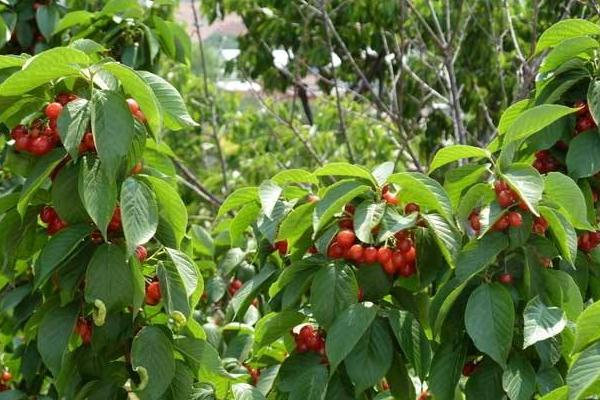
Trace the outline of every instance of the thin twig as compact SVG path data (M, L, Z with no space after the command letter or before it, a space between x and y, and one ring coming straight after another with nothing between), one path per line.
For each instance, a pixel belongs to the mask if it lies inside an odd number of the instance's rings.
M205 200L217 206L217 207L221 205L222 201L211 193L202 184L189 168L184 165L181 161L173 157L172 160L175 165L181 172L180 181L185 185L196 192L197 194Z

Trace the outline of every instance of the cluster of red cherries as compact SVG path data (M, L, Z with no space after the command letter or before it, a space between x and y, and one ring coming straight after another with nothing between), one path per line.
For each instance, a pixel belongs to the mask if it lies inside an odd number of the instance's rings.
M55 209L50 206L46 205L41 210L39 214L41 221L47 224L47 233L51 236L57 233L63 229L68 226L66 222L61 219L58 215Z
M325 349L325 338L320 330L316 330L312 325L304 325L298 333L292 332L296 346L296 351L299 353L313 352L321 355L323 363L327 361Z
M5 370L4 370L0 376L0 392L6 391L9 390L9 383L12 379L12 375L9 371Z
M600 231L598 232L585 232L578 236L578 248L583 251L589 252L595 248L600 242Z
M535 160L532 166L539 172L543 174L559 170L560 164L552 155L549 150L542 150L535 153Z
M242 281L236 278L236 279L231 280L227 288L228 293L232 296L234 296L237 292L243 285Z
M576 131L575 135L580 133L591 129L596 128L596 124L590 112L589 107L586 101L582 100L575 102L574 107L579 108L577 112L576 127L575 126Z

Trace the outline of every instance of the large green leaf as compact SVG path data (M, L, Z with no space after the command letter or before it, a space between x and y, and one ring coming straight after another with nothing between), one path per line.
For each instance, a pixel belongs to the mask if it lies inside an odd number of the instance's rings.
M85 53L75 49L63 47L58 47L43 52L27 60L23 66L22 70L13 74L0 85L0 96L17 96L25 93L59 78L74 76L80 76L82 68L89 66L90 62L89 58Z
M135 99L146 118L150 130L156 139L159 137L162 126L162 111L155 93L146 81L135 71L129 67L116 62L102 63L102 69L109 72L118 79L123 87L125 93Z
M128 254L132 254L136 247L144 244L150 240L156 232L159 220L157 203L154 194L146 184L130 176L123 183L121 189L120 202L123 231L126 239Z
M180 245L185 235L188 221L188 215L186 206L175 188L164 180L150 176L144 177L149 183L154 192L158 208L159 221L156 234L157 239L167 247L178 248Z
M443 400L454 400L456 387L460 378L462 369L466 359L466 346L462 343L454 343L448 340L443 342L437 349L432 361L431 370L428 381L429 389L436 399Z
M477 147L465 145L455 145L441 148L435 155L430 165L429 174L430 174L437 169L443 166L461 159L468 158L490 158L491 154L488 150Z
M282 188L270 180L265 180L259 187L258 192L261 205L263 213L268 217L271 218L274 209L282 193Z
M527 109L530 104L530 99L524 99L510 105L502 114L499 121L498 126L498 132L502 135L506 133L510 127L519 116Z
M73 196L73 193L78 193L79 189L79 182L80 164L68 163L55 175L51 188L51 202L60 218L68 224L74 224L78 223L89 222L89 217L79 196Z
M93 304L96 299L101 300L105 305L109 312L116 311L133 304L132 296L134 288L133 278L127 264L127 258L122 248L116 245L106 243L97 248L89 264L86 272L85 297L87 302Z
M265 400L264 396L258 389L251 385L244 383L240 383L232 385L233 400Z
M194 260L186 254L179 250L170 248L165 248L168 255L174 265L177 272L180 277L185 289L185 291L188 297L192 296L196 291L197 293L199 287L203 287L204 283L202 277Z
M566 162L569 174L572 178L577 179L592 176L600 171L600 136L595 129L589 131L583 132L579 134L570 141L566 159Z
M565 327L567 322L563 311L557 307L548 307L537 296L529 301L523 312L524 326L524 341L523 348L526 348L538 342L546 340L559 334Z
M179 272L173 263L164 263L159 261L157 268L157 273L160 284L161 299L162 299L166 312L171 315L176 311L181 313L188 318L192 310L190 306L190 301L186 291L183 279Z
M104 238L107 238L107 227L112 217L117 200L117 187L115 181L109 178L105 170L101 168L101 164L100 160L96 158L85 159L80 170L79 183L79 196L86 210L102 234Z
M351 267L347 265L341 265L329 264L319 270L312 281L310 301L312 308L313 314L319 325L327 329L331 326L339 315L347 308L358 301L358 287L354 273Z
M572 179L565 175L557 172L551 172L544 178L544 193L546 198L558 205L564 214L569 216L570 221L577 229L592 229L590 224L587 220L587 208L583 194L577 185Z
M255 352L260 350L260 349L269 345L286 334L295 326L300 324L305 320L306 316L296 311L291 311L274 312L266 315L258 321L255 328L254 345Z
M600 340L600 301L591 305L582 312L577 320L575 343L573 348L573 352L580 352L590 344Z
M119 167L124 160L128 153L135 134L133 118L124 97L118 92L107 90L98 90L93 93L91 104L91 118L92 130L97 151L102 163L102 167L107 171L109 178L114 178Z
M535 383L535 372L528 360L518 353L517 353L510 357L507 367L502 377L503 387L507 394L510 400L530 400L536 390Z
M457 258L461 247L461 237L459 232L441 216L437 214L429 214L423 216L433 234L434 239L448 263L451 267L455 267Z
M529 165L521 164L514 164L503 172L502 176L508 184L519 196L536 215L537 213L537 206L542 197L544 186L544 182L539 172Z
M37 348L44 363L56 378L60 373L64 355L67 350L68 343L76 322L79 311L79 306L75 304L71 304L61 308L55 306L49 309L44 314L39 324L37 339Z
M432 357L432 350L427 336L416 318L411 313L401 310L391 310L388 314L388 318L393 332L407 360L411 365L421 380L425 379L429 373Z
M583 309L583 299L579 288L571 275L564 271L552 269L545 269L543 272L543 281L545 292L550 304L563 310L570 321L576 321Z
M227 197L219 209L217 216L219 217L233 210L245 205L249 202L258 201L258 187L244 187L236 190L231 194Z
M279 172L270 179L278 185L285 185L293 183L305 183L317 185L320 183L317 177L312 173L302 169L287 169Z
M588 89L587 96L587 100L590 113L596 123L600 122L600 81L595 80L590 83Z
M79 147L85 133L89 131L90 113L89 100L80 98L68 103L63 109L57 121L57 129L65 148L73 160L77 160L79 155Z
M404 172L392 175L388 179L389 183L394 183L400 186L399 196L404 203L413 202L419 204L422 210L426 210L430 212L436 211L451 223L452 219L452 206L449 198L442 186L438 182L423 174L415 172Z
M59 11L57 5L50 4L48 5L42 5L37 8L36 15L36 20L39 30L46 40L50 41L60 18Z
M343 162L333 162L326 165L318 169L313 174L318 177L327 176L338 176L350 178L358 178L366 180L370 182L373 186L377 186L377 182L371 173L364 167Z
M384 320L380 319L376 319L370 326L347 357L344 362L348 375L354 384L356 393L359 394L369 387L374 386L387 372L392 364L393 354L390 350L392 347L392 339L389 334Z
M166 391L175 375L176 370L174 352L172 344L170 340L160 328L156 326L146 326L140 330L138 334L133 338L131 353L131 367L140 374L140 369L144 368L147 375L147 383L144 389L137 394L142 398L153 399L159 399Z
M335 214L341 212L344 205L356 197L368 191L370 187L357 180L342 180L330 186L324 194L322 199L316 205L313 215L313 221L314 231L317 232L328 223Z
M22 187L17 207L18 212L22 216L24 216L30 201L33 196L46 180L54 169L61 161L64 155L64 151L61 149L56 149L45 156L38 159L35 163L32 169L28 175Z
M502 366L505 366L512 343L515 315L513 302L509 292L497 282L493 284L483 284L474 291L469 298L465 312L465 324L466 330L476 347L484 353L488 354L491 358Z
M524 139L528 137L562 117L574 113L577 109L555 104L543 104L526 110L517 117L507 130L505 137L506 143Z
M548 48L553 47L567 39L587 35L600 35L600 26L593 22L582 19L566 19L556 23L542 33L537 43L536 50L536 55Z
M383 202L374 202L370 200L365 200L359 204L355 211L353 220L356 237L361 241L365 243L372 243L373 241L372 229L380 223L386 209L386 204Z
M465 385L465 389L464 391L467 398L472 399L499 400L506 400L507 398L502 386L502 379L503 371L501 367L488 358L484 358L479 365L474 374L470 376Z
M315 203L307 203L297 207L289 213L281 223L278 234L278 240L287 240L290 247L303 236L307 230L309 230L312 226L312 214L315 207Z
M326 341L326 350L328 359L330 363L330 371L335 371L340 363L347 357L370 326L377 315L378 307L370 302L362 302L350 306L337 318L328 333Z
M484 236L480 240L475 239L466 244L458 255L457 263L456 276L461 282L467 281L496 261L497 255L509 245L506 235L499 233L493 233Z
M600 391L600 341L583 351L571 367L568 373L566 381L569 388L568 400L577 400L586 399L591 395L597 395Z
M580 36L567 39L563 41L550 51L540 67L540 72L543 73L551 71L559 67L568 61L585 53L588 53L600 46L597 40L584 36Z
M278 391L289 393L288 400L323 400L327 391L328 379L327 370L325 366L321 364L319 355L312 353L305 353L293 355L285 360L280 369L278 379Z
M70 227L65 228L55 235L50 240L42 250L35 265L35 271L34 280L36 288L42 286L61 263L67 259L90 233L92 229L86 225L75 225Z
M561 213L548 207L542 206L540 208L540 213L548 223L550 230L556 241L563 257L571 263L574 263L577 253L577 237L575 229Z

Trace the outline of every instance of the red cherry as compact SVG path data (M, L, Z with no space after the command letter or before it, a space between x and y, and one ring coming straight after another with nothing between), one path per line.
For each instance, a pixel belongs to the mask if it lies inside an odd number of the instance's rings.
M63 229L68 225L63 221L57 216L57 217L49 222L47 228L47 232L50 236L54 235Z
M62 93L58 94L55 98L55 101L59 103L63 106L64 106L68 103L78 98L75 94L64 92L66 93Z
M596 127L596 125L594 121L591 116L585 116L580 118L579 118L576 123L576 132L578 133L586 131L592 129Z
M386 184L381 188L381 191L382 195L383 195L389 192L389 186L390 185Z
M355 234L352 230L346 229L339 232L336 237L336 242L340 245L345 248L350 248L354 243L356 238Z
M109 221L108 230L111 232L116 232L120 230L122 225L121 224L121 214L120 207L116 207L113 213L113 215L110 222Z
M403 230L395 233L394 236L397 242L400 242L405 240L409 238L410 236L408 231L404 230Z
M474 361L470 361L466 363L465 363L463 367L462 374L466 377L470 377L476 370L478 366L478 364Z
M339 244L340 243L334 242L329 246L328 250L328 254L327 252L328 257L334 259L338 259L343 258L346 249Z
M140 110L136 111L138 112L133 113L133 117L137 120L142 123L144 123L146 122L146 118L144 113Z
M381 263L382 266L385 272L390 276L396 273L396 268L392 260L393 259L390 259L384 263Z
M145 246L141 245L136 247L135 252L136 258L142 263L146 260L147 256L147 250Z
M298 344L297 343L296 350L299 353L304 353L308 351L309 350L307 346L303 341L302 343Z
M345 205L344 210L347 214L352 215L355 213L355 206L353 204L349 203Z
M405 214L410 214L414 212L419 212L420 210L420 206L415 203L407 203L405 207Z
M397 242L397 249L404 253L408 251L409 251L413 244L411 239L406 238Z
M352 230L353 228L353 223L352 219L346 218L344 218L339 221L338 226L343 229L347 229Z
M469 219L471 228L476 232L479 232L481 228L481 223L479 219L479 214L476 212L474 211L470 214Z
M378 249L375 247L371 246L364 248L364 259L365 263L370 264L377 262L378 256Z
M89 345L91 341L92 337L92 326L90 322L86 319L84 317L80 317L77 322L75 329L75 332L78 333L84 345Z
M386 192L382 197L385 202L390 205L398 205L399 203L399 201L397 197L393 194L389 192Z
M307 339L303 342L307 345L308 350L315 351L315 352L319 350L321 345L320 346L320 341L318 337L313 335L306 338Z
M286 255L288 251L288 244L287 240L283 240L275 243L275 247L278 251L281 256Z
M358 301L361 302L363 301L364 297L364 293L363 289L359 287L358 290Z
M499 180L498 180L494 182L494 189L497 195L499 195L501 192L509 189L508 185L503 181Z
M126 100L131 113L134 114L139 111L140 111L139 105L138 105L137 101L132 98L129 98Z
M320 199L320 197L314 194L309 194L307 197L307 202L310 203L315 203L319 201Z
M377 259L379 263L383 265L391 261L393 252L390 248L386 247L382 247L378 249Z
M493 227L496 231L503 231L507 229L510 225L510 223L509 219L507 215L503 215L499 220L497 220Z
M104 240L103 239L102 234L97 229L90 234L91 241L95 244L102 244Z
M79 153L82 154L87 152L92 151L92 152L96 150L94 138L92 132L86 132L83 137L81 143L79 147Z
M48 118L52 120L56 120L59 116L63 109L63 105L61 103L57 102L52 102L54 103L51 103L46 106L45 113Z
M402 252L397 250L393 252L392 257L392 263L396 271L400 269L406 262L405 258Z
M158 304L161 298L161 296L160 285L158 281L153 281L146 287L145 302L146 304L150 305L154 305Z
M33 155L38 156L42 156L46 154L52 150L53 146L51 139L46 136L38 136L31 141L29 145L29 150Z
M39 214L41 221L45 223L49 223L53 220L57 218L57 214L53 207L48 206L44 206L40 211L40 214Z
M498 281L503 284L507 285L511 285L513 282L513 275L509 273L503 273L498 276Z
M409 250L404 253L404 257L406 262L409 263L413 263L416 259L416 249L413 244L413 246L410 247Z
M589 113L589 108L587 102L583 100L579 100L575 102L573 106L575 108L579 108L579 109L576 113L577 116L583 116Z
M514 203L514 199L512 194L510 190L502 190L497 196L497 200L499 204L502 208L506 208L510 206Z
M27 130L26 126L22 125L16 125L11 131L11 138L16 140L18 138L24 136L28 134L28 130Z
M141 173L143 169L143 164L140 162L138 162L132 167L131 171L131 175L135 175Z
M317 254L318 252L318 250L316 246L312 245L313 246L309 247L308 252L311 254Z
M359 244L354 244L349 248L348 253L347 255L349 259L359 263L364 260L364 248Z
M4 371L1 376L0 379L1 380L4 382L9 382L12 378L12 374L8 371Z
M517 228L521 226L522 224L522 217L520 213L515 211L508 213L508 218L510 226L513 227Z
M409 277L415 274L416 272L416 268L414 263L412 262L405 262L401 267L397 269L398 274L403 277Z

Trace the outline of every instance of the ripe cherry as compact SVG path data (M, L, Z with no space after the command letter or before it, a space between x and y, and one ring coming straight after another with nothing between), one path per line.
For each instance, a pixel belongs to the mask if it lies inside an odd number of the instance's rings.
M138 162L132 167L131 171L131 175L136 175L142 172L143 168L143 166L142 162Z
M382 247L378 249L378 253L377 258L378 262L383 265L391 261L393 252L390 248L386 247Z
M38 136L32 140L29 144L29 150L33 155L38 156L42 156L46 154L52 150L53 146L51 139L46 136Z
M281 256L286 255L288 251L288 244L287 240L281 240L283 241L279 241L274 244L275 250L276 248Z
M320 199L320 197L314 194L309 194L307 197L307 202L310 203L315 203L319 201Z
M336 242L340 245L345 248L350 248L354 243L356 238L355 234L352 230L346 229L339 232L336 237Z
M63 109L63 105L61 103L57 102L52 102L54 103L51 103L46 106L45 113L48 118L52 120L56 120L59 116Z
M552 268L553 262L552 264L552 259L547 257L542 257L540 260L541 264L545 267L543 268Z
M111 232L119 232L122 226L121 223L121 214L120 207L116 207L113 213L113 215L110 222L109 221L108 230Z
M0 378L1 381L5 382L9 382L12 378L12 374L8 371L4 370Z
M412 246L413 245L412 240L408 238L404 238L404 239L398 241L397 246L398 250L399 250L404 253L408 251Z
M481 229L481 223L479 219L479 214L476 212L474 211L470 214L469 219L470 225L472 229L476 232L479 232Z
M576 114L578 115L576 116L584 116L589 113L589 108L587 102L583 100L579 100L575 102L573 106L575 108L579 108L579 109Z
M334 259L338 259L343 258L346 249L337 242L332 242L334 243L331 243L328 249L328 254L327 252L328 257Z
M414 212L419 212L420 210L420 206L415 203L407 203L405 207L405 214L410 214Z
M308 252L308 253L313 254L317 254L318 252L317 246L313 245L309 247Z
M506 183L507 182L505 182L501 180L498 180L494 182L494 189L497 195L498 195L503 191L508 190L510 189Z
M57 217L57 214L53 207L48 206L44 206L40 211L40 214L39 214L41 221L45 223L49 223Z
M28 134L28 132L27 128L23 125L16 125L11 131L11 138L16 140L19 136L20 137L24 136Z
M353 215L355 211L355 206L353 204L349 203L345 205L344 209L345 213L350 214L348 215Z
M96 230L90 234L90 238L93 243L98 245L103 243L104 240L100 231Z
M47 230L48 235L52 236L53 235L57 233L63 229L68 225L63 221L57 216L57 217L52 220L48 223Z
M153 281L146 287L145 302L147 304L152 306L157 304L160 302L161 296L160 285L158 281Z
M509 273L503 273L498 276L498 281L503 284L507 285L511 285L513 282L513 275Z
M349 259L359 263L363 261L364 259L364 250L361 244L353 244L349 249L347 253L347 256Z
M513 227L517 228L521 226L523 221L522 220L522 216L519 212L513 211L508 213L508 218L510 226Z
M579 118L576 123L576 132L578 133L586 131L592 129L596 127L596 125L594 121L591 116L585 116L580 118Z
M378 256L378 249L375 247L371 246L364 248L364 262L368 264L372 264L376 262L377 262Z
M353 223L352 219L347 218L343 218L339 220L338 226L343 229L348 229L352 230L353 228Z
M243 284L239 279L235 279L231 281L228 287L228 290L229 294L233 296L242 286Z
M500 192L497 196L497 200L499 204L502 208L506 208L510 206L514 203L514 199L510 190L505 190Z
M431 398L431 395L429 391L427 390L425 390L421 392L417 398L417 400L427 400Z
M400 269L405 263L406 261L404 256L402 252L398 250L397 250L393 252L392 257L392 263L396 271Z
M543 236L548 228L548 224L546 220L542 217L536 217L534 220L533 226L532 228L533 232L539 235Z
M393 259L390 259L384 263L381 263L382 266L385 272L390 276L396 273L396 268L392 260Z
M75 332L78 333L84 345L89 345L91 341L92 337L92 326L90 321L83 317L80 317L77 322L75 328Z
M408 263L413 263L416 259L416 248L413 246L411 246L408 251L407 250L404 254L405 261Z
M140 110L139 110L134 113L133 112L133 117L141 123L145 123L146 122L146 118L144 113Z
M141 245L140 245L136 247L135 252L136 258L142 263L146 260L147 256L147 250L145 246Z
M399 201L397 197L393 194L389 192L387 192L383 194L382 197L385 202L390 205L398 205L399 203Z
M403 277L409 277L415 274L416 272L416 268L414 263L412 262L405 262L401 267L397 269L398 274Z
M474 361L470 361L466 363L463 365L462 375L466 377L470 377L476 370L478 366L478 363Z
M139 105L138 105L137 101L132 98L129 98L126 100L131 113L134 114L139 111L140 111Z
M92 152L96 150L93 134L92 132L86 132L83 137L81 143L79 147L79 153L81 154L92 151Z
M510 225L509 217L506 214L496 221L496 222L493 227L495 231L503 231L507 229Z

